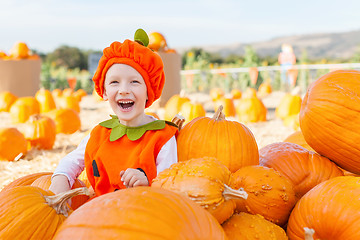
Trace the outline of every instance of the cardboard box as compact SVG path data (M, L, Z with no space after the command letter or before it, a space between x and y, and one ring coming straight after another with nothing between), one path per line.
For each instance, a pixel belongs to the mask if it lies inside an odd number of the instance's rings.
M35 96L35 93L39 90L40 86L41 61L40 59L8 60L0 60L0 92L5 91L9 91L15 95L19 97L28 96Z
M172 96L176 94L180 94L181 86L181 78L180 74L181 66L181 55L177 53L172 53L158 52L162 59L164 64L165 80L164 88L163 89L162 94L159 100L157 101L160 107L164 107L166 103Z

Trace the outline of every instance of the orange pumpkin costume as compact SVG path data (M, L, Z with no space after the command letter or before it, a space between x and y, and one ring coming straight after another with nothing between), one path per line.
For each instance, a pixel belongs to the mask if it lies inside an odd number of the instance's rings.
M127 135L125 135L115 141L110 141L110 137L111 129L98 125L92 130L90 138L86 147L85 156L85 167L89 181L95 191L96 195L100 195L120 189L126 188L121 181L120 172L129 168L141 168L145 173L150 184L157 174L156 163L156 158L163 145L172 137L177 134L178 128L168 124L167 123L163 129L146 131L138 140L131 141Z

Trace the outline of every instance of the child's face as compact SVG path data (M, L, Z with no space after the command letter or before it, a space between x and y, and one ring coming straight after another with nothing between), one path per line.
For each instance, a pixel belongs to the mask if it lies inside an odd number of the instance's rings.
M144 80L140 73L131 66L124 64L113 64L108 70L105 77L104 86L104 92L103 96L104 100L108 100L111 107L114 112L118 117L121 123L127 126L138 126L144 124L144 116L146 116L144 112L147 98L147 88Z

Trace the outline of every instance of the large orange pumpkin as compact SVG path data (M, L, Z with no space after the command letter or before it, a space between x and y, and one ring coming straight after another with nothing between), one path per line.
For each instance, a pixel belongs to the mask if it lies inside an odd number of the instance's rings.
M236 172L239 168L250 165L256 165L259 163L258 156L258 147L253 134L246 126L238 122L226 120L222 112L222 105L212 118L206 117L199 117L194 119L183 127L179 133L177 138L178 154L178 159L180 162L195 158L200 158L205 156L214 157L228 167L231 172Z
M345 170L360 174L360 168L360 110L360 71L354 70L338 70L329 73L321 77L310 85L302 102L300 113L300 126L306 141L316 152L327 157L336 163Z
M243 189L248 195L247 199L233 199L236 203L236 212L247 212L253 214L260 214L266 219L278 225L283 226L287 221L291 211L293 208L296 202L295 192L292 183L284 176L277 171L271 168L260 166L248 166L240 169L232 174L229 186L234 189Z
M305 230L312 230L314 234L312 239L351 240L356 240L360 239L360 233L359 229L360 223L360 203L359 199L360 193L360 178L352 176L335 177L318 185L312 189L299 200L292 212L290 216L287 228L287 233L290 239L295 240L305 239Z
M200 158L196 159L192 159L185 162L174 163L170 168L163 171L153 180L152 187L159 187L174 191L187 197L194 201L207 210L221 223L228 219L234 212L236 206L233 199L241 198L246 198L247 194L242 191L237 191L230 188L228 186L231 174L225 165L213 158Z
M37 114L31 116L24 125L24 135L26 139L30 142L33 147L40 149L52 149L55 142L56 136L56 124L54 120L49 117Z
M20 186L0 192L0 239L24 240L37 239L52 239L59 226L63 223L66 218L72 211L67 205L67 200L76 195L81 194L87 194L87 188L80 188L59 194L55 196L51 191L47 191L37 187L29 186Z
M0 161L2 160L9 161L13 161L23 156L27 153L27 141L24 136L18 129L14 128L0 128Z
M334 177L342 176L343 172L332 162L327 158L306 149L294 143L284 142L278 142L267 145L259 150L260 156L260 165L270 167L280 172L289 179L293 183L297 198L300 198L307 192L315 186L320 183Z
M56 124L56 133L72 134L81 128L81 122L79 114L75 111L75 110L67 108L63 108L65 109L55 109L46 113L43 114L47 116L48 116L54 120Z
M6 91L4 91L0 93L0 112L5 111L5 112L9 112L11 105L16 101L18 97L11 93L12 92Z
M241 239L254 240L289 240L285 232L282 228L275 224L265 219L261 215L257 214L255 215L243 212L238 213L234 215L224 223L222 225L225 232L229 240L237 240Z
M97 197L85 204L71 214L61 226L52 240L71 239L83 240L92 239L122 239L126 240L137 239L226 239L225 233L219 224L212 215L192 201L180 195L168 190L160 188L140 186L113 192Z

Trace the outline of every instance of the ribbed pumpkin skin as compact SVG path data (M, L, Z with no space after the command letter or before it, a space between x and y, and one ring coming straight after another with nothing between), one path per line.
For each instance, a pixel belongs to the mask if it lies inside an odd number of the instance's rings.
M52 239L56 231L65 219L66 218L63 214L58 215L55 210L45 202L44 196L52 196L53 193L37 187L27 186L20 186L0 192L0 239L23 240L32 239L43 240Z
M259 150L260 156L260 165L272 168L278 171L292 181L295 191L297 197L300 198L307 192L315 186L320 183L334 177L343 176L343 172L332 162L328 159L314 152L308 150L294 143L282 142L278 142L267 145Z
M351 172L360 173L360 100L360 72L356 70L338 70L329 73L316 80L308 89L302 103L300 114L300 127L303 133L305 139L308 144L320 154L327 157L338 164L342 168Z
M288 238L285 232L282 228L275 224L270 222L265 219L260 215L255 215L243 212L233 215L229 220L222 224L224 230L229 240L237 240L241 239L252 240L287 240Z
M248 166L240 169L232 174L229 186L234 189L244 188L242 189L249 194L247 199L235 199L236 205L236 212L247 212L253 214L260 214L266 219L282 227L287 221L291 211L296 203L296 198L292 183L284 176L279 173L279 172L267 167L259 166Z
M218 120L207 117L200 117L194 119L183 127L179 133L177 138L178 154L178 161L185 161L194 158L200 158L205 156L214 157L225 165L232 173L242 167L250 165L258 165L259 161L258 156L258 147L253 134L246 126L236 121Z
M318 185L312 189L299 200L292 212L288 222L287 233L291 240L297 240L304 239L304 226L315 230L314 239L349 240L356 240L360 239L360 233L359 229L360 223L360 203L359 199L360 193L360 178L351 176L335 177Z
M225 201L223 193L224 191L224 184L228 185L229 183L231 172L221 163L215 159L211 158L199 158L197 159L191 159L185 162L174 163L170 168L163 171L153 180L152 187L159 187L179 193L191 199L208 211L221 223L228 219L234 212L236 203L231 200Z
M135 187L109 193L98 197L88 202L72 213L62 225L52 240L67 239L75 239L79 240L84 239L120 239L124 240L135 239L160 239L202 239L206 240L211 239L227 239L223 231L220 224L206 211L187 198L180 195L164 189L151 187Z
M32 186L39 187L45 190L49 190L51 183L51 179L52 175L43 175L45 176L41 176L35 180L30 185ZM83 195L77 195L79 196L74 196L71 200L71 207L74 211L76 209L85 203L89 198L89 196ZM86 187L86 186L81 180L77 179L76 179L71 189Z

